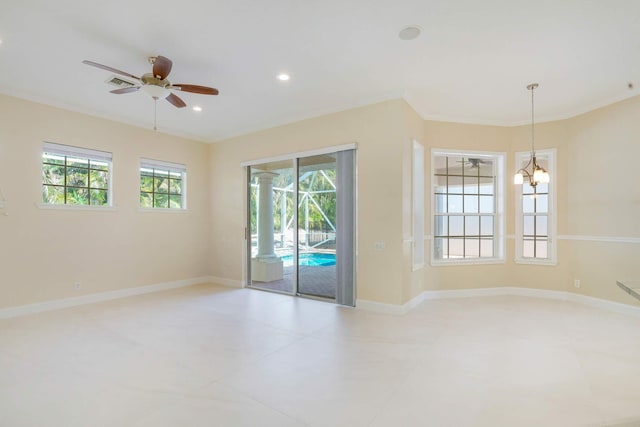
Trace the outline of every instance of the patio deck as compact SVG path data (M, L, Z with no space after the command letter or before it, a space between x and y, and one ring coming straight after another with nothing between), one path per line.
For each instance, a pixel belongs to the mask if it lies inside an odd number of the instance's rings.
M336 295L336 283L337 279L336 272L336 265L330 266L299 266L299 287L298 292L302 294L317 296L335 299ZM295 287L294 266L284 267L284 277L280 280L269 282L252 281L251 287L266 290L293 293Z

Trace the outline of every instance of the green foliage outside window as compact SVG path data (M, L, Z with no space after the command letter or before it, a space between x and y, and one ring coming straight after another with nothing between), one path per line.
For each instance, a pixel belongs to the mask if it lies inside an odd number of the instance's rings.
M312 202L309 203L309 213L308 222L310 231L319 231L328 232L332 231L331 225L327 222L327 218L334 224L336 215L336 190L334 186L336 181L336 173L335 169L325 169L312 174L299 181L299 190L302 194L309 193L308 197L312 197ZM299 214L299 220L300 226L304 226L305 222L305 213L301 208ZM326 217L322 215L321 210L323 211Z
M140 168L140 206L144 208L158 208L183 209L183 173L165 169L147 168Z
M316 231L329 232L334 231L328 221L322 214L321 209L331 222L335 225L336 207L336 191L334 186L336 181L336 173L335 169L316 170L307 176L303 172L299 181L299 186L301 206L298 215L299 223L302 228L307 223L305 203L308 203L308 222L310 231ZM278 175L273 179L273 189L274 232L279 232L282 228L281 220L285 220L288 226L294 215L295 203L293 195L293 169L277 170ZM257 176L252 176L250 184L250 196L249 200L250 208L250 226L251 234L257 234L257 219L259 188L259 180ZM282 197L286 198L285 203L286 212L283 216L282 209ZM304 197L308 197L313 201L305 202Z
M42 192L43 202L49 204L86 205L109 206L109 163L105 161L100 161L87 158L68 156L48 153L44 152L43 156L42 173Z

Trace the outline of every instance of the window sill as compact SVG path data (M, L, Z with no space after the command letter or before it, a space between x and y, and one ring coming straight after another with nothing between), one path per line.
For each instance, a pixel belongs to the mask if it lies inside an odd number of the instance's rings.
M189 213L189 209L156 208L144 208L140 207L138 212L149 213L161 213L180 214L184 214Z
M100 212L116 211L116 208L112 206L83 205L56 204L37 203L36 202L36 206L40 209L49 210L66 210L89 211L102 211Z
M517 264L528 265L537 265L550 266L554 266L558 265L556 260L548 259L534 259L516 258L514 262Z
M435 267L446 266L452 266L475 265L490 265L505 264L505 260L497 258L490 258L488 259L472 259L462 260L464 259L456 260L431 260L431 266Z

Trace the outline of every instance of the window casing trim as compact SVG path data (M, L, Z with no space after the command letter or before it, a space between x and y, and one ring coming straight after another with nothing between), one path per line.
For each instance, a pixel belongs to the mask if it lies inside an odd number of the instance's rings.
M412 253L412 271L417 271L425 267L425 251L424 234L425 211L424 207L425 187L425 175L424 146L414 139L412 142L412 235L411 239Z
M138 176L142 177L142 169L153 169L155 179L155 170L167 171L170 173L179 173L181 177L180 179L181 183L180 195L181 197L181 205L179 208L147 206L142 206L140 199L138 203L140 213L141 212L180 212L184 213L188 211L187 200L187 165L176 163L145 158L141 158L138 169ZM152 195L152 204L156 193L154 188L153 192L144 191L144 193ZM158 193L161 194L166 194L169 199L172 194L169 189L169 193ZM139 183L139 194L143 192Z
M112 162L112 153L103 151L55 143L45 141L43 144L43 153L57 154L63 156L87 158L108 162Z
M112 153L98 150L44 141L42 145L41 156L41 173L43 172L45 163L42 159L44 154L49 154L67 157L75 157L89 160L88 173L92 170L90 166L90 161L97 161L107 163L107 204L101 205L87 204L89 205L62 203L48 203L41 201L35 204L42 209L83 210L114 210L113 189L113 166ZM46 184L41 180L40 186L48 185L56 187L71 188L83 188L85 187L67 186L66 181L64 185L52 185ZM88 189L91 189L90 179L88 175ZM65 169L67 168L65 160Z
M557 149L553 149L536 150L536 158L543 159L547 162L547 170L550 176L550 181L548 185L548 207L547 212L548 246L548 254L547 258L537 258L523 257L523 196L522 185L514 185L515 191L515 263L520 264L543 265L557 265L557 199L556 188L557 180L556 167ZM526 164L531 156L531 152L528 151L524 152L516 152L514 157L516 168L522 164Z
M114 206L100 205L84 205L62 204L38 203L34 204L40 209L49 210L66 210L89 211L95 211L108 212L115 211L118 209Z
M463 265L503 264L505 260L505 244L506 240L505 227L505 195L506 181L505 166L506 152L500 152L431 148L430 179L430 198L431 202L430 223L431 236L430 255L430 264L434 266ZM445 214L436 212L435 171L435 156L451 156L470 157L495 160L495 213L486 215L494 215L494 231L493 235L494 249L494 257L464 258L453 258L441 259L435 258L435 216Z

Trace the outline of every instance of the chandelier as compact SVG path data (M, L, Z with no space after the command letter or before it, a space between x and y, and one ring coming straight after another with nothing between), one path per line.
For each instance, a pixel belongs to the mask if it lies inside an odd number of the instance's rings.
M535 187L539 184L549 183L550 179L549 174L544 168L537 163L534 141L534 90L539 86L537 82L527 85L527 89L531 91L531 156L529 161L526 166L517 171L514 177L514 184L523 184L525 175L527 177L530 186Z

